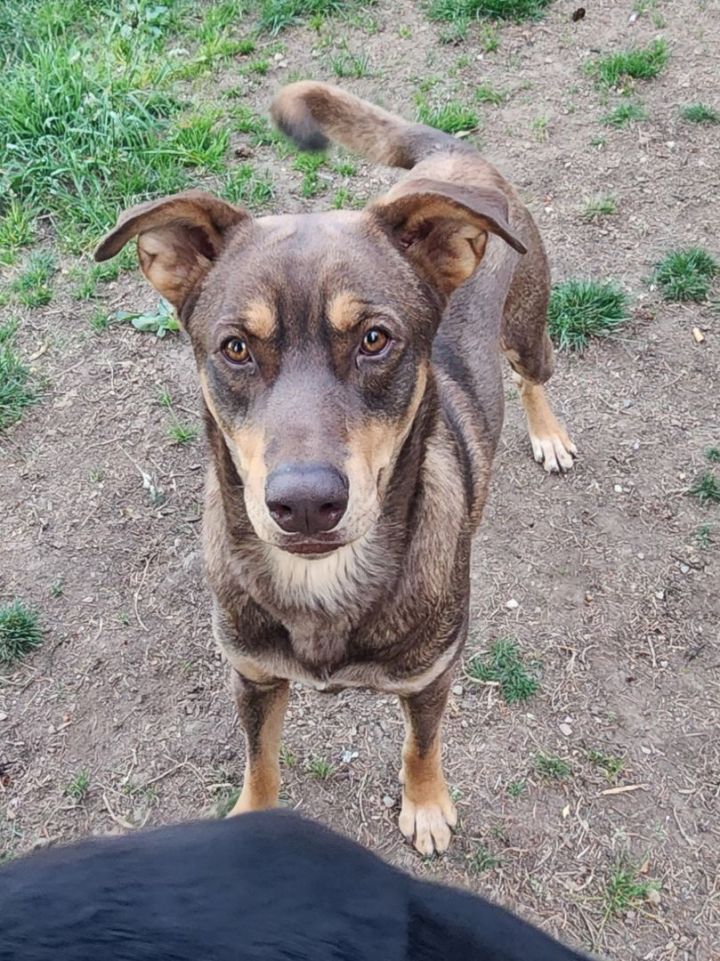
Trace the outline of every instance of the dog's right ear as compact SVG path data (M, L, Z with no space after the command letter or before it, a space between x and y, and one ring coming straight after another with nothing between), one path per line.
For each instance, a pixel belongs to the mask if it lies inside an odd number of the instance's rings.
M137 237L138 257L142 271L152 286L179 311L193 289L210 268L222 251L232 228L251 217L248 212L203 191L192 190L134 206L123 213L114 228L104 238L95 252L95 261L104 261L116 255L131 238Z

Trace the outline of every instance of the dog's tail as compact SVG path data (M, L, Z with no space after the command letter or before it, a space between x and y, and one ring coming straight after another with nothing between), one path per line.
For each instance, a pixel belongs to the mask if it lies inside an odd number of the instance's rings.
M422 124L408 122L337 87L320 82L302 81L285 86L275 98L271 107L271 114L277 127L301 149L309 151L322 151L333 140L375 162L391 166L409 169L434 151L455 151L467 149L459 140L443 132Z

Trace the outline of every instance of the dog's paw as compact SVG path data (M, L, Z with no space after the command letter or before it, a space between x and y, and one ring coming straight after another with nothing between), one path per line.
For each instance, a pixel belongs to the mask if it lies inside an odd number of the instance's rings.
M404 792L399 820L399 826L402 833L423 856L431 856L434 852L441 853L447 850L451 839L451 830L457 823L457 810L444 787L442 793L434 802L416 803L408 799Z
M529 432L530 439L535 460L543 465L545 471L555 473L566 472L572 468L578 450L563 427L556 421L540 433Z

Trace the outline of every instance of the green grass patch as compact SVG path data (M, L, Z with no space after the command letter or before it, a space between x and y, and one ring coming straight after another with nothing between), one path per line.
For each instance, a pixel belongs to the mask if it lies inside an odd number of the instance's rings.
M332 763L321 757L311 757L306 764L306 771L313 777L322 780L328 780L334 773L335 769Z
M664 299L668 301L685 302L689 301L700 302L706 299L713 279L720 269L717 261L704 249L695 247L670 252L656 264L653 279L657 284Z
M619 863L613 869L604 886L603 897L604 910L606 918L617 916L640 906L647 900L656 900L661 887L660 882L649 879L639 879L638 874L638 869L630 865Z
M694 532L694 538L699 548L705 550L709 548L713 541L713 532L711 524L703 524L698 526Z
M519 780L515 780L508 783L506 789L508 796L513 799L517 799L523 794L526 789L526 781L521 779Z
M477 102L489 104L497 107L507 100L508 94L495 88L490 84L482 84L476 88L474 96Z
M274 35L289 27L297 25L308 20L315 29L319 29L327 18L347 16L363 7L371 4L372 0L367 0L363 3L358 0L261 0L259 7L259 29Z
M643 104L636 101L627 101L620 104L601 119L605 125L617 127L624 127L640 121L646 120L648 115Z
M72 294L77 300L90 300L96 297L100 285L117 279L120 273L121 265L120 260L113 260L112 262L96 264L92 264L88 266L79 266L73 269L70 275L74 283Z
M536 693L539 683L537 679L526 667L516 643L509 639L499 639L491 645L489 652L484 656L476 655L471 658L467 667L467 674L470 679L483 683L495 683L499 685L501 694L506 703L510 704L526 700Z
M283 136L273 129L267 119L255 114L250 108L240 103L231 109L231 119L235 130L241 133L248 134L252 145L257 146L275 145L284 142Z
M35 231L33 214L29 208L15 199L12 199L6 209L4 214L0 219L0 265L8 266L15 262L17 251L31 244L35 238Z
M7 666L12 666L41 644L43 639L43 633L39 623L39 613L16 598L14 601L0 605L0 664Z
M697 498L703 504L720 503L720 481L711 471L705 471L696 478L689 490L689 494Z
M582 212L583 219L587 222L596 222L602 217L614 215L617 211L617 203L614 197L608 195L604 196L599 196L588 201Z
M430 105L424 98L417 98L417 121L450 134L456 134L460 132L473 130L477 128L480 122L478 114L472 109L457 101L451 101L439 106Z
M572 771L570 764L566 761L556 756L542 754L538 754L535 760L535 768L538 774L545 779L558 781L567 779L571 775Z
M720 447L715 446L705 449L705 456L708 461L712 463L720 463Z
M228 816L240 797L241 788L230 788L219 792L213 807L213 812L216 818L221 819Z
M480 874L492 869L500 864L500 860L492 854L486 846L480 843L471 854L467 857L468 869L473 873Z
M274 184L267 173L263 176L257 174L251 164L243 164L228 174L222 189L222 196L233 203L247 206L253 211L263 209L274 197Z
M36 401L36 393L32 385L30 372L15 349L14 343L17 324L14 320L0 324L0 432L20 419L23 409Z
M326 185L322 183L318 173L320 169L325 163L325 155L318 153L312 153L302 152L297 155L293 164L293 169L303 174L303 178L301 188L301 195L305 198L310 198L315 196L324 190Z
M74 800L78 803L82 802L87 797L90 787L90 776L89 772L85 770L80 770L66 786L63 793Z
M612 54L593 61L588 65L588 71L602 85L609 88L621 87L629 80L647 80L657 77L665 66L669 57L669 47L664 39L656 39L645 47L636 47L626 51Z
M348 50L344 50L332 58L331 63L332 70L336 77L343 79L348 78L357 79L368 76L371 74L369 59L366 54L354 54Z
M200 429L195 425L177 421L168 427L168 435L173 444L180 446L185 446L196 440Z
M615 782L624 768L624 759L617 755L613 755L591 749L588 753L588 760L597 768L602 771L606 778L611 782Z
M183 166L197 169L203 172L215 173L223 171L225 157L229 146L229 131L219 126L220 112L213 110L204 110L181 120L174 128L169 137L165 149Z
M573 279L553 286L548 309L548 330L551 337L559 348L581 351L586 347L591 337L608 335L626 320L628 315L628 302L625 294L615 283Z
M685 105L680 111L680 115L682 119L688 122L699 124L720 124L720 112L703 103Z
M30 254L19 273L11 282L8 289L16 301L26 307L33 308L43 306L49 303L52 298L52 291L49 282L56 270L56 262L54 257L49 251L37 251Z
M450 21L479 19L504 20L517 22L539 19L553 0L432 0L427 11L431 20Z

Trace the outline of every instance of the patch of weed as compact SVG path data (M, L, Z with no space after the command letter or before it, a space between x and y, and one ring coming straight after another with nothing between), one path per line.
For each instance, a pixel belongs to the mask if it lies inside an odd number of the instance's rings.
M711 546L712 540L711 533L712 535L712 528L710 524L705 524L698 526L694 533L694 537L698 545L702 549L707 549Z
M5 212L0 219L0 265L8 266L14 262L18 250L31 244L35 237L34 218L30 209L15 199L12 198Z
M467 858L469 870L476 874L483 873L495 867L500 863L499 859L492 855L490 851L482 844L478 844L474 852Z
M125 311L117 311L113 319L119 322L130 321L133 327L142 332L155 333L159 338L163 338L169 332L179 332L180 326L172 306L169 302L161 298L155 311L151 312L132 313Z
M704 249L697 247L669 252L655 267L653 278L657 284L664 299L668 301L686 302L690 301L699 302L706 299L713 279L720 269L717 261Z
M516 799L522 795L526 788L526 782L523 780L514 780L516 781L509 782L506 789L509 797Z
M705 449L705 456L708 461L712 463L720 463L720 447L715 446Z
M450 101L440 106L432 106L422 98L417 98L417 120L426 125L443 131L450 134L456 134L460 132L474 130L479 126L480 121L476 112L458 101Z
M474 96L478 102L490 104L494 106L498 106L507 100L508 95L503 91L498 90L490 84L482 84L476 88Z
M334 767L330 762L323 758L319 757L314 757L309 759L306 765L306 769L311 776L321 780L328 780L334 773Z
M117 279L120 273L121 264L116 260L107 263L93 264L85 268L77 268L70 274L75 283L73 290L73 295L76 299L83 300L93 299L97 293L99 285Z
M669 57L669 49L665 39L656 39L644 48L636 47L626 51L609 55L591 62L588 66L588 71L600 84L609 88L619 87L629 80L644 80L656 78L665 66Z
M470 678L483 683L492 682L499 684L501 694L506 703L510 704L526 700L535 694L539 686L538 680L526 668L516 642L509 639L499 639L492 644L489 652L485 657L473 656L468 663L467 673Z
M350 208L359 209L365 206L366 202L364 198L357 196L344 186L337 189L332 198L331 205L332 209L346 209Z
M619 127L624 127L630 124L646 120L648 115L643 104L635 101L627 101L620 104L601 119L605 125Z
M0 432L19 420L23 409L36 401L36 393L32 386L30 372L14 348L14 340L17 324L12 320L0 325Z
M720 112L703 103L698 103L684 106L681 110L680 114L683 120L694 123L701 124L720 124Z
M35 251L28 257L22 270L9 285L10 292L15 295L15 299L24 306L31 308L43 306L49 303L52 298L52 291L48 283L56 270L56 264L54 256L49 251Z
M0 664L11 666L41 644L43 639L43 633L39 623L39 615L35 610L18 599L0 606Z
M560 349L584 350L591 337L608 335L626 320L628 315L627 295L613 283L574 279L553 286L548 309L548 332Z
M94 334L99 334L107 330L111 322L111 318L106 311L101 308L97 308L89 318L89 324Z
M297 758L290 750L283 745L281 745L279 756L281 764L285 767L291 769L297 766Z
M604 196L600 196L589 201L584 208L582 213L583 219L589 222L594 222L605 216L611 216L617 212L617 205L616 200L611 196L608 195Z
M297 155L293 164L293 169L303 174L303 179L301 187L301 195L305 198L313 197L325 189L318 176L318 172L325 162L325 158L323 154L302 152Z
M549 137L549 128L550 118L546 116L539 116L532 121L531 125L531 129L536 140L543 143L548 141Z
M62 597L64 593L64 582L62 578L60 578L51 585L49 590L50 596L56 599Z
M291 26L297 25L307 19L311 19L311 26L319 30L326 18L349 14L352 10L356 10L364 4L356 0L261 0L259 7L259 29L274 35Z
M205 110L185 118L178 123L167 140L164 149L177 159L181 165L210 173L222 171L229 144L229 134L227 130L218 126L219 114L216 110Z
M184 446L192 442L197 438L199 431L198 426L177 421L168 427L168 434L171 440L175 445Z
M90 774L85 770L80 770L66 786L64 790L64 794L79 803L83 801L87 796L90 786Z
M331 66L334 73L338 78L360 78L369 76L371 74L369 60L367 54L355 54L346 49L331 59Z
M638 906L658 893L661 887L660 883L654 880L638 878L638 869L630 865L618 863L613 869L605 884L603 892L603 900L605 916L610 917L616 916Z
M430 19L449 21L477 19L506 20L517 22L539 19L553 0L431 0L428 12Z
M262 176L257 174L251 164L243 164L229 173L222 190L222 195L232 203L248 206L252 211L262 209L274 198L274 186L268 174Z
M599 751L591 750L588 753L588 759L594 766L602 770L608 781L613 782L617 780L617 778L624 768L624 759L620 756L608 754Z
M240 797L241 788L230 788L219 793L214 805L213 812L216 818L221 819L228 816Z
M172 396L169 390L164 388L159 391L157 400L158 404L166 409L171 409L173 405L173 401Z
M703 504L720 503L720 481L713 473L706 471L697 477L693 484L689 489L689 494L697 498Z
M571 775L572 771L570 764L566 761L556 756L541 754L536 755L535 766L536 770L540 776L547 780L565 780Z
M250 141L253 146L259 146L272 145L282 141L282 136L272 128L266 119L254 113L251 109L244 105L237 105L231 112L231 117L235 128L238 132L250 135Z

